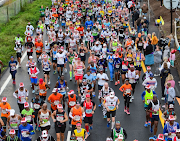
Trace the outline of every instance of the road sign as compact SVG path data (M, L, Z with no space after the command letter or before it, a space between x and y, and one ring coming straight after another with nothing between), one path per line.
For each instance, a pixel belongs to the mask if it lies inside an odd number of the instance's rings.
M163 2L164 6L168 9L171 9L171 0L163 0ZM172 0L172 9L174 9L178 6L179 0Z

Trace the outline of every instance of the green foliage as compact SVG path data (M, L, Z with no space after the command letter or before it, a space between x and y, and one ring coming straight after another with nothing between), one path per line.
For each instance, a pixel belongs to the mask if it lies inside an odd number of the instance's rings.
M36 0L31 3L27 3L23 10L18 14L16 16L12 17L8 23L4 24L0 24L0 58L5 66L7 66L11 56L16 54L15 50L14 52L15 41L16 40L14 40L18 33L23 39L23 40L25 39L25 35L24 34L27 23L30 22L36 29L36 23L39 19L40 15L39 10L41 5L45 6L44 7L52 5L50 0L46 1L42 0Z

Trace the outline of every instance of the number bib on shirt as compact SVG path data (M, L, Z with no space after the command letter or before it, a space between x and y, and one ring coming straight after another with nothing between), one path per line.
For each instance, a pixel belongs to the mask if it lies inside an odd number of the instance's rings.
M119 68L121 66L118 64L116 64L116 68Z
M35 109L39 109L40 107L40 105L35 103L34 106Z
M53 104L58 105L59 103L59 101L57 100L53 102L55 103Z
M109 110L113 110L115 107L116 106L110 105L108 105Z
M45 94L45 90L42 89L38 91L43 94L44 92Z
M57 121L63 121L64 119L64 117L62 116L56 116Z
M31 52L31 49L27 49L27 52Z
M113 59L109 59L109 62L112 63L113 63Z
M92 112L92 109L86 109L86 113L89 114L93 113Z
M36 77L36 74L31 74L31 77Z
M22 133L21 131L22 137L26 137L24 138L29 137L29 134L27 134L27 131L22 131Z
M31 120L31 116L26 116L27 123L28 122L32 121Z
M82 69L77 69L77 74L82 74Z
M6 108L5 110L3 109L2 109L2 113L5 114L7 114Z
M69 104L71 106L73 106L77 103L74 101L70 101Z
M77 139L76 137L77 141L83 141L83 137L77 137Z
M76 114L75 119L76 121L80 121L80 116L77 116Z
M80 56L84 56L84 53L80 53Z

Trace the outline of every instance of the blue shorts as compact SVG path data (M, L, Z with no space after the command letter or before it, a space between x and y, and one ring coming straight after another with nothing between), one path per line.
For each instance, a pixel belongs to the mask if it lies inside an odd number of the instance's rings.
M57 64L57 67L64 67L64 64Z
M152 115L151 122L158 121L159 121L159 115Z
M31 82L32 83L37 84L37 82L38 78L30 78Z
M60 24L63 26L65 26L65 23Z

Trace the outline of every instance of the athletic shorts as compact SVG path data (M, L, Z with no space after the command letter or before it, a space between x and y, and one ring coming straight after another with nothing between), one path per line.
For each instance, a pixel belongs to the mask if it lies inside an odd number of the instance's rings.
M114 117L116 116L116 110L114 111L107 112L107 118L111 118L110 117L111 114L113 118Z
M64 64L57 64L57 67L64 67Z
M104 87L103 86L98 85L98 90L100 90Z
M75 75L75 80L82 80L83 79L83 75L79 76Z
M51 127L51 125L49 125L45 127L40 127L42 132L44 130L49 130Z
M114 68L114 72L120 72L120 68Z
M58 128L57 123L55 123L55 129L56 133L64 133L66 128L66 125L61 125L61 127L59 127Z
M84 123L87 123L92 124L93 120L93 116L91 117L85 117L84 119Z
M142 67L135 66L135 68L136 70L141 71L142 69Z
M126 71L121 70L121 74L126 74L128 72Z
M159 121L159 115L152 115L151 122L158 121Z
M145 112L148 108L149 107L144 106L144 107Z
M32 56L33 52L27 52L28 57L29 56Z
M43 73L49 75L50 71L43 71Z
M36 52L36 55L41 55L41 51L40 53Z
M15 53L17 54L17 58L21 58L21 56L22 58L21 53Z
M37 84L37 82L38 78L30 78L31 82L32 83Z
M57 58L55 61L52 57L52 62L56 63L57 65Z

